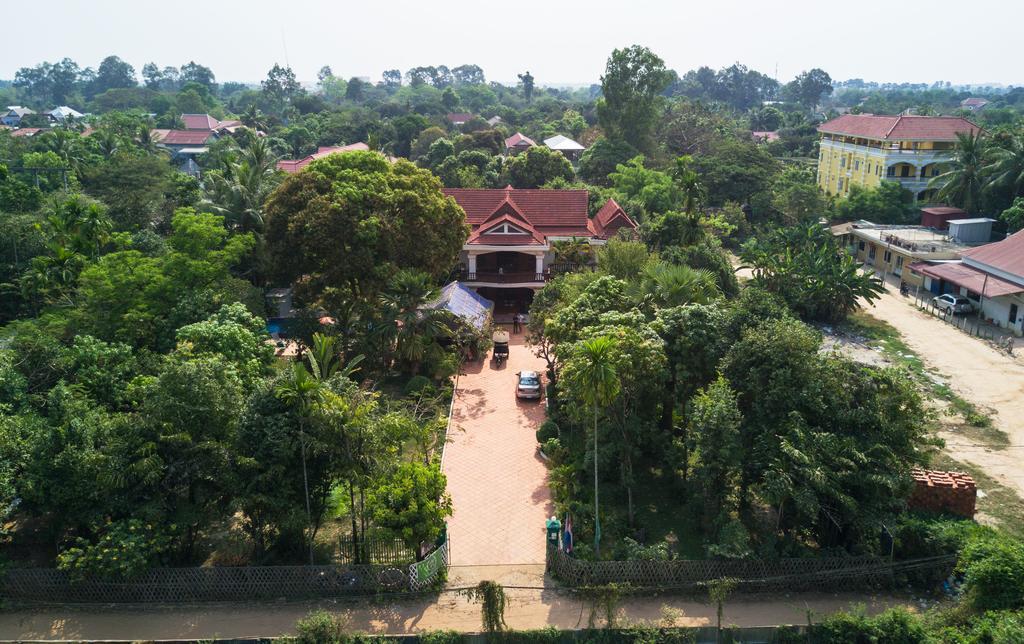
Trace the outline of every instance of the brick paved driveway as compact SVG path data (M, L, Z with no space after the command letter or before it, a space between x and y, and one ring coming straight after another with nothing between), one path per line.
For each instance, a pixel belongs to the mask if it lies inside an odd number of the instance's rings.
M466 364L458 383L443 464L455 511L448 523L453 566L477 566L485 564L506 564L543 563L545 556L544 520L552 514L545 462L538 456L535 433L544 419L544 404L533 401L517 401L514 392L516 373L522 370L544 371L545 363L525 347L522 334L511 337L509 360L498 370L489 355L483 363Z

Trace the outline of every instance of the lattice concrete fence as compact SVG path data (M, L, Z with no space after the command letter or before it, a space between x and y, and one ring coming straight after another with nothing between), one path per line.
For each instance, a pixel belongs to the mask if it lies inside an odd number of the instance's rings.
M368 565L328 566L274 566L163 568L151 570L130 581L116 582L93 579L74 581L63 571L52 569L10 569L0 573L0 598L19 601L35 601L51 603L173 603L270 599L306 599L426 590L442 577L448 566L448 545L447 540L422 561L406 566Z
M790 590L834 589L839 584L860 583L871 585L888 583L894 568L888 560L872 556L765 560L688 560L666 561L587 561L577 559L551 547L547 558L548 570L562 583L571 587L595 586L616 583L642 588L689 589L696 588L706 582L727 577L737 579L743 588L751 590L785 589Z

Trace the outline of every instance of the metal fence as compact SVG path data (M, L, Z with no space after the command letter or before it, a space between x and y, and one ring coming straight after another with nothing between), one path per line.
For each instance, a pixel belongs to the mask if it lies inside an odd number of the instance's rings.
M448 566L448 543L446 539L437 549L420 562L407 565L276 566L164 568L150 570L131 580L122 582L94 579L74 580L64 571L53 569L9 569L0 574L0 599L54 603L171 603L283 599L311 599L426 590L443 578Z
M374 539L361 541L356 545L349 538L341 537L339 544L339 550L342 563L347 564L354 564L358 562L385 565L409 564L416 561L416 552L399 539L392 540Z
M874 586L890 583L894 573L924 567L951 568L956 558L946 556L898 563L874 556L764 560L687 560L665 561L591 561L579 560L557 549L548 548L547 569L562 583L571 587L597 586L613 583L626 584L640 588L677 589L694 589L716 579L733 578L746 590L803 590L828 589L855 584Z

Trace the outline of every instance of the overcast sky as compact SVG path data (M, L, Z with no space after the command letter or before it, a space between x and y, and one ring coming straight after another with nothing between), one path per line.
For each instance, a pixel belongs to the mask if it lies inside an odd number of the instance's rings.
M804 69L821 66L837 81L856 77L884 82L1024 83L1021 46L1024 5L1022 0L867 0L844 2L820 0L507 0L503 2L456 0L281 0L156 2L148 0L49 0L44 11L0 27L0 78L12 79L17 68L70 57L83 66L95 67L104 56L116 53L140 70L145 62L177 66L192 60L212 68L218 80L259 81L274 63L290 63L301 81L314 81L319 68L328 63L338 76L368 76L377 81L382 70L425 65L479 63L489 80L513 81L517 73L528 69L541 84L597 82L611 49L640 43L651 48L679 73L703 65L719 68L738 61L785 82Z

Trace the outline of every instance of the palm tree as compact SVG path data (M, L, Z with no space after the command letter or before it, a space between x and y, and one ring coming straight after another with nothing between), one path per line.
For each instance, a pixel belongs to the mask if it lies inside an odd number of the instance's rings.
M379 300L384 316L384 323L380 330L382 340L392 345L396 356L407 364L411 373L418 373L420 364L439 348L437 340L452 334L445 311L423 306L437 297L438 292L430 283L428 276L414 271L400 271L393 278L387 291L381 295Z
M255 104L250 104L242 115L240 119L245 126L258 131L267 131L269 128L265 113L261 112Z
M699 174L693 168L693 158L687 154L677 158L675 167L672 171L672 178L681 191L682 211L689 214L696 213L702 206L706 197L706 192L700 181Z
M313 413L326 399L328 393L327 380L339 372L346 377L351 374L362 360L362 356L356 356L343 367L335 350L335 338L315 332L313 336L313 348L305 354L309 362L309 369L300 361L294 362L288 376L277 384L275 395L281 400L295 409L298 417L306 512L309 535L308 539L309 563L313 566L313 526L310 501L306 449L307 444L305 428Z
M601 534L599 514L598 455L598 427L599 407L608 406L620 392L620 384L616 370L612 362L616 344L610 336L599 336L585 341L580 346L577 356L579 360L576 368L570 371L570 385L578 388L586 402L591 405L593 411L594 473L595 555L599 555Z
M988 151L989 163L983 169L983 175L988 178L989 182L985 189L1002 188L1009 189L1014 197L1024 193L1024 136L1017 135L1010 137L1005 147L1000 145L991 146Z
M120 138L115 132L107 129L100 129L93 134L91 138L95 140L98 150L105 159L110 159L119 151L121 143Z
M205 203L217 214L224 216L226 221L243 231L258 231L262 229L264 216L264 205L267 198L280 182L280 176L276 169L276 157L265 139L256 137L247 148L243 149L236 160L228 161L222 170L210 173Z
M309 492L306 450L305 426L315 407L324 399L326 392L324 382L313 376L301 362L295 361L287 377L278 383L275 393L277 397L296 410L298 416L299 432L307 523L310 534L308 540L309 564L313 565L312 519Z
M692 303L704 304L721 296L714 273L706 269L695 269L688 266L659 261L646 266L640 280L633 288L635 298L642 304L656 305L662 309Z
M938 188L937 197L941 200L964 209L969 212L976 211L980 205L982 189L984 184L982 173L985 145L980 131L976 133L968 132L957 133L956 149L947 171L933 178L929 183L929 188Z

